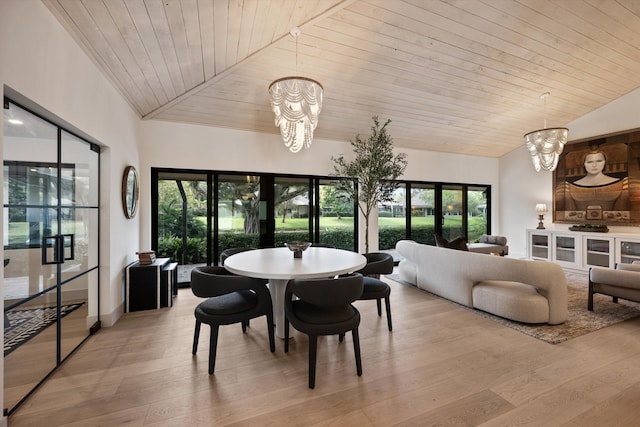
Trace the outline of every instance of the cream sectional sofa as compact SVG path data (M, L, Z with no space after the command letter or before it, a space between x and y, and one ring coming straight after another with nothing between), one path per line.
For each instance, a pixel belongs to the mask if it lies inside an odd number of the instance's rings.
M444 248L421 244L408 240L397 242L396 249L403 258L398 267L400 276L405 281L415 285L419 288L466 306L485 311L505 318L525 323L537 323L560 324L566 321L568 312L567 282L565 274L559 265L550 262L518 259Z

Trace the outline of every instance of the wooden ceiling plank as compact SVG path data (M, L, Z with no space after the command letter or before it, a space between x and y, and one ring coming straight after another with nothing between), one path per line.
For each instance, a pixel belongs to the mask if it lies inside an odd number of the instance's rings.
M598 10L610 19L605 30L625 43L637 50L640 45L640 10L631 11L626 4L622 4L618 1L614 2L607 0L586 0L587 3ZM636 0L634 3L636 8L640 5Z
M185 85L185 89L188 90L194 87L204 80L204 75L198 76L202 69L195 70L192 65L188 39L185 26L185 18L182 11L181 2L177 1L170 2L162 1L163 12L170 32L173 48L177 57L183 80Z
M96 49L108 69L118 82L124 94L128 93L136 110L138 110L143 116L150 106L147 99L142 93L126 69L121 62L117 54L113 50L97 24L90 15L83 3L75 1L59 0L59 4L77 28Z
M179 94L173 84L170 73L164 58L161 47L146 8L142 0L137 1L127 1L126 6L133 22L137 30L142 43L164 92L168 99L173 99Z
M432 54L427 57L419 57L417 53L413 53L414 48L410 49L406 54L398 53L400 49L384 46L375 47L372 43L370 47L355 53L363 52L361 56L372 56L368 53L376 49L381 52L375 58L384 65L391 66L397 66L401 72L408 71L416 74L416 78L441 78L447 80L457 77L465 85L478 86L481 82L484 87L493 85L502 90L510 91L522 98L530 92L531 85L527 80L502 72L495 71L488 65L480 65L462 61L448 57L443 54ZM329 41L335 42L334 46L321 45L322 49L333 52L350 50L338 44L343 40L344 46L357 45L361 47L373 42L360 41L342 33L331 31L331 37L336 38ZM602 96L596 92L584 90L577 86L574 90L580 92L576 94L581 97L592 98L602 101ZM357 55L348 53L352 58ZM569 85L573 89L575 85ZM331 29L336 30L336 26Z
M157 108L161 103L154 93L137 59L133 55L119 28L114 21L109 11L104 2L83 0L83 4L88 12L92 17L98 30L103 36L108 43L111 50L115 55L119 64L119 68L124 69L141 98L141 105L144 105L144 110L147 111ZM136 32L135 28L127 31ZM147 67L151 69L151 73L153 73L152 67Z
M587 62L589 69L599 70L627 79L630 61L628 55L637 56L640 52L637 48L633 47L630 53L628 48L626 53L618 52L618 46L623 45L631 46L622 40L616 39L606 45L597 40L601 31L585 21L577 15L590 6L583 2L581 8L572 7L564 11L559 7L546 2L548 8L540 7L543 3L537 3L535 7L535 18L531 18L532 24L516 18L522 14L522 7L531 7L526 3L518 8L518 3L500 1L492 3L482 0L492 6L489 10L495 7L498 11L509 14L515 18L502 21L512 23L517 28L529 27L531 29L525 32L528 37L536 37L541 41L545 40L552 46L569 57L572 64L576 59ZM596 9L592 8L590 18L598 20L598 26L616 25L610 17L601 13L599 17L595 18L593 14ZM577 22L582 21L584 25L566 26L566 20ZM584 31L585 26L591 29ZM635 65L639 65L636 59Z
M238 48L242 26L243 0L229 0L227 31L226 62L228 68L237 63L239 59L238 54Z
M275 0L278 1L278 12L277 19L274 25L274 36L271 42L275 42L288 35L291 28L290 23L290 17L295 7L297 0Z
M505 75L505 79L515 76L518 76L519 72L513 71L507 74L508 68L507 69L499 71L497 70L494 72L498 75L501 73ZM492 67L490 63L485 64L480 63L476 65L480 70L491 69ZM448 49L451 53L451 51L455 52L455 47L443 45L443 49ZM430 45L431 49L432 48L439 45L439 41L433 41ZM454 67L447 70L446 72L455 72L459 67L454 66ZM414 48L412 45L410 53L414 54L413 49L419 49L418 45ZM579 85L580 81L576 81L572 86L580 87ZM335 36L340 38L344 34L340 33ZM501 64L495 61L496 66L492 68L496 68ZM361 42L352 42L359 46ZM442 57L444 58L448 57L443 52ZM326 20L322 24L326 24L330 21ZM461 59L458 59L459 62L465 62ZM430 56L428 60L432 59L434 56ZM517 78L521 81L526 81L521 79ZM508 83L508 80L505 80L505 83ZM531 83L527 86L531 87ZM397 50L397 47L393 48ZM484 73L478 73L481 75ZM519 92L522 94L522 91ZM332 28L334 30L336 29ZM416 55L417 58L417 52ZM473 63L469 62L471 64ZM353 26L348 26L351 27ZM366 50L365 53L366 55Z
M256 25L258 22L262 22L263 16L257 16L258 0L244 0L240 28L236 61L238 62L247 57L251 53L250 46L253 32L257 30Z
M213 5L214 7L214 36L215 58L215 75L217 75L224 71L227 67L227 46L228 24L228 15L229 5L228 0L216 0Z
M368 82L371 86L370 91L387 86L392 92L399 75L404 75L401 71L391 70L385 73L385 68L379 64L361 64L358 59L351 56L348 66L339 56L338 48L334 46L331 50L323 48L322 52L329 52L323 54L322 58L317 58L316 62L320 69L333 69L333 63L342 63L343 69L337 79L351 81L359 85L358 81ZM474 90L466 86L463 82L459 82L455 79L444 80L438 85L438 80L429 75L425 75L423 79L414 78L411 75L412 82L406 85L414 92L421 88L426 93L430 92L430 87L441 87L453 90L457 87L464 88L465 93L472 93ZM492 98L497 107L502 109L508 100L502 91L499 96L493 96L485 90L479 89L475 91L475 99L482 99L489 103ZM278 60L265 57L261 62L262 66L256 67L254 69L272 68L277 66ZM335 76L326 81L322 76L312 76L321 80L325 86L325 97L329 96L333 88L327 82L335 80ZM523 105L523 99L514 95L511 107L517 107ZM459 98L452 97L453 102ZM344 56L348 58L349 54Z
M124 84L115 75L96 48L69 15L58 0L42 0L45 5L74 39L89 58L114 86L115 88L138 115L142 117L143 113L137 102L126 91Z
M609 68L603 68L603 60L607 52L603 51L599 54L593 53L583 47L589 40L582 35L569 31L560 23L542 16L530 19L535 25L519 17L523 15L522 7L518 8L517 4L512 1L506 3L485 1L485 3L468 2L470 3L459 2L459 7L485 20L494 22L497 28L504 27L505 31L495 31L496 36L501 33L503 38L508 41L557 62L564 64L567 68L571 67L581 69L584 74L592 73L596 77L602 79L604 75L613 80L620 76L627 80L628 70L614 60L609 61ZM585 65L576 64L576 59Z
M270 39L273 33L273 27L272 22L274 21L269 20L269 15L272 11L277 12L277 8L273 7L273 0L262 0L257 3L253 27L251 32L251 36L249 42L248 52L253 53L270 44Z
M148 39L147 35L151 25L138 27L132 13L138 11L132 7L131 11L123 1L111 0L104 3L109 12L114 23L120 31L122 38L126 44L130 52L131 61L135 61L135 65L127 66L128 68L137 66L141 71L148 85L151 89L156 99L159 104L165 104L170 99L168 94L158 75L154 62L151 58L143 40L143 36ZM145 21L146 12L143 8L144 15L138 17L138 21ZM128 2L132 4L136 4L141 5L141 2Z
M173 38L165 12L163 5L163 0L144 0L145 6L154 30L154 33L157 39L174 88L178 96L186 92L188 84L185 80L174 43Z
M564 75L569 75L574 69L579 69L588 74L592 69L604 66L603 70L608 75L617 73L616 79L628 80L628 74L609 62L597 65L583 61L581 57L571 56L572 60L576 63L575 67L564 65L567 59L566 55L564 61L558 57L558 51L549 44L543 55L537 52L503 39L491 33L475 29L479 24L471 17L465 14L465 19L458 22L446 16L445 13L454 14L450 9L440 10L447 6L438 2L434 3L434 10L427 10L420 8L425 3L417 2L418 5L405 11L408 20L406 25L410 26L412 21L417 21L416 31L423 28L422 23L429 23L440 30L439 36L443 41L463 48L474 55L492 55L500 59L508 55L523 61L523 70L535 64L547 70L547 77L550 82ZM376 3L380 0L369 0ZM436 14L438 10L442 15Z
M269 0L260 3L268 4L269 8L266 15L263 18L265 23L265 27L262 33L262 39L257 43L261 46L267 46L274 42L278 37L276 37L277 25L279 18L282 14L281 9L282 0Z
M621 66L635 70L639 64L640 51L638 47L639 33L619 23L611 14L611 10L615 9L617 5L614 1L605 9L600 9L593 6L586 1L582 0L582 6L577 8L564 2L552 1L543 1L543 12L547 7L553 11L557 10L561 13L551 16L567 27L589 39L595 44L597 51L601 52L601 56L615 62ZM636 43L632 42L635 38Z
M180 0L181 4L180 8L183 22L181 27L178 25L175 26L176 31L184 31L187 44L188 63L186 64L192 77L193 87L205 81L205 72L202 41L202 35L200 24L200 17L198 9L198 0ZM178 14L176 14L176 24L177 23Z
M215 59L216 55L215 48L214 10L213 0L198 0L198 17L200 32L202 55L202 59L204 75L204 79L208 80L216 75Z

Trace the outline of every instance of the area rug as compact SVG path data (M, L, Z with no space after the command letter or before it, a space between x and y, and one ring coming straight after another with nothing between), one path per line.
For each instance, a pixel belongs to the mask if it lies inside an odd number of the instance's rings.
M611 297L598 294L594 295L594 312L587 311L588 277L586 273L565 272L568 283L568 320L560 325L534 324L526 324L502 318L479 310L471 309L465 306L448 301L484 317L500 323L513 329L551 344L558 344L614 324L640 316L640 304L620 299L618 303L613 303ZM390 279L404 285L415 287L416 286L403 281L398 274L386 275Z
M4 355L5 357L23 344L30 340L56 321L57 314L56 307L46 307L12 310L5 312L4 338ZM84 303L65 305L61 306L61 317L65 316L82 306Z

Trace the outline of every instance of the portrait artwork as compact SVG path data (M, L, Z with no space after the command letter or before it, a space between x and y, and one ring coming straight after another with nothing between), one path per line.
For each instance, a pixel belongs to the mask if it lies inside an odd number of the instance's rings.
M623 134L580 142L567 144L559 158L558 166L554 172L553 179L554 192L553 211L554 222L575 224L640 225L640 130Z

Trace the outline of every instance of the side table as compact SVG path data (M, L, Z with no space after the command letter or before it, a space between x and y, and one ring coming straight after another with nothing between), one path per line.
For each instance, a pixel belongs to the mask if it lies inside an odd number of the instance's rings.
M177 267L178 263L172 263L170 258L157 258L152 264L142 265L138 262L135 262L126 267L125 274L125 312L155 309L172 306L172 296L177 294Z

